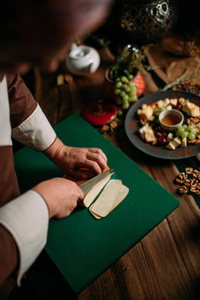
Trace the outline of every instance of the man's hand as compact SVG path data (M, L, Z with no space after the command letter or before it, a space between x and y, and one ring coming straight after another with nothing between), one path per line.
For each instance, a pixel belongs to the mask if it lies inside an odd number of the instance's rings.
M49 216L50 218L54 217L58 219L60 219L69 216L73 210L74 210L77 205L77 202L83 199L84 195L82 191L78 186L77 184L69 180L62 178L55 178L48 180L40 183L31 189L39 193L43 198L47 204L49 211Z
M92 177L97 174L99 174L106 168L107 164L107 158L101 149L95 148L78 148L65 146L61 141L57 138L54 143L54 144L44 151L44 154L52 160L61 170L64 173L71 176L82 179L86 179Z

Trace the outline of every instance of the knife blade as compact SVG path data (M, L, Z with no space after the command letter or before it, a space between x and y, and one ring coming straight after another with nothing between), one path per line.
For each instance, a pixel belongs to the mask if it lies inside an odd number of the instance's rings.
M110 174L114 172L114 169L110 169L106 171L100 174L99 174L85 182L79 185L79 186L82 190L85 196L91 188L95 186L94 185L106 177Z

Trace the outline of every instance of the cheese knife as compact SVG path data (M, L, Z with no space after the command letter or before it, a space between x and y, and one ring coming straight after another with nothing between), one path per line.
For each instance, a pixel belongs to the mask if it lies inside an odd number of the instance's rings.
M96 185L94 184L96 184L100 181L106 177L110 174L114 172L114 169L110 169L106 171L100 174L99 174L85 182L79 185L79 186L82 190L85 196L91 189Z

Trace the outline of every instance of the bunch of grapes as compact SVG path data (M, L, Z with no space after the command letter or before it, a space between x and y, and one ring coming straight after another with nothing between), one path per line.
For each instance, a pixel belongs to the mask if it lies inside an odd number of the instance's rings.
M185 124L181 126L178 126L176 133L177 136L183 138L187 138L192 141L193 140L196 138L196 131L194 130L192 125L189 125Z
M129 75L128 77L124 76L120 77L122 78L117 78L115 82L115 93L117 97L116 101L117 105L122 106L123 109L128 109L130 105L130 102L133 102L137 100L136 89L136 88L132 80L133 80L133 75Z

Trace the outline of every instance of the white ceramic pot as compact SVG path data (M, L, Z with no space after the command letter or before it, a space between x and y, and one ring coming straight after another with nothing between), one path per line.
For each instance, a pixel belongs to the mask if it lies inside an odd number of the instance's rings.
M67 68L72 74L82 76L87 75L91 73L94 73L98 68L100 64L100 58L99 54L94 48L87 46L81 46L73 45L72 49L69 55L66 59L66 62Z

